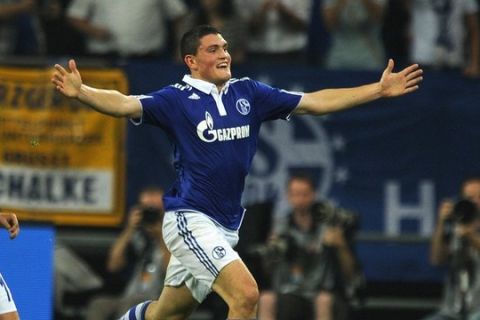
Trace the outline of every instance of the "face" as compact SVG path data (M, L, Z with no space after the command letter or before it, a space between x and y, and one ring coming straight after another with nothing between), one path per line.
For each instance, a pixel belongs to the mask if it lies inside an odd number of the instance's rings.
M143 207L150 207L157 208L161 210L163 210L163 195L161 192L153 191L149 191L141 194L139 200L139 204Z
M466 183L463 187L463 197L471 201L476 204L477 208L479 208L480 210L480 181L471 181Z
M294 210L306 210L310 208L313 204L315 200L315 192L311 186L307 181L299 179L292 179L289 183L288 190L288 194L287 194L289 202L291 206Z
M188 55L185 57L185 61L191 72L193 78L204 80L213 83L218 86L222 85L231 78L231 73L230 66L232 61L227 49L228 46L226 40L219 34L210 34L201 38L199 46L195 55Z

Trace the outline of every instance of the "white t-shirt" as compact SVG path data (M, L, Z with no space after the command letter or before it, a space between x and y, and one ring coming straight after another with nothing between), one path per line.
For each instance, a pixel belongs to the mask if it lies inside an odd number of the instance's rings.
M459 67L463 66L465 61L464 52L464 41L466 33L465 26L465 15L470 14L474 14L479 10L475 0L445 0L441 1L423 0L414 0L412 5L411 20L411 34L412 38L411 53L411 59L413 62L432 66L439 65L444 65L452 67ZM433 3L437 3L436 8Z
M282 53L301 50L306 46L308 38L307 30L295 30L286 23L277 10L267 12L265 24L258 32L249 35L248 43L249 51L257 53ZM279 0L283 5L293 12L296 16L307 24L310 20L311 6L311 0ZM244 17L245 21L249 21L253 15L257 13L263 4L264 0L238 0L237 5L239 9L239 13Z
M337 25L331 32L331 44L327 55L326 64L328 69L375 70L382 70L385 62L385 55L381 37L381 22L371 19L368 11L364 2L355 0L347 0L339 13ZM340 0L322 0L322 10L329 9L339 4ZM378 7L385 8L386 4L386 0L373 0L372 2Z
M92 25L101 27L111 31L112 36L111 39L105 41L89 38L87 44L89 52L100 54L115 51L122 55L143 54L160 51L164 48L167 39L166 20L170 19L174 19L186 14L187 10L185 4L180 0L74 0L68 9L67 14L68 17L88 20Z

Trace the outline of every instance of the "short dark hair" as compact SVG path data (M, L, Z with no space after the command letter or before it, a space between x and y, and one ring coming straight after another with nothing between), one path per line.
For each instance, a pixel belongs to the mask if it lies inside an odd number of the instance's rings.
M288 180L287 183L287 188L289 188L291 184L291 182L295 180L299 180L304 182L308 184L310 188L314 191L316 190L316 186L313 179L311 175L305 172L295 172L290 175Z
M198 25L188 31L182 36L180 44L180 52L182 60L186 55L195 55L200 44L200 39L207 35L212 34L221 34L219 30L209 25Z

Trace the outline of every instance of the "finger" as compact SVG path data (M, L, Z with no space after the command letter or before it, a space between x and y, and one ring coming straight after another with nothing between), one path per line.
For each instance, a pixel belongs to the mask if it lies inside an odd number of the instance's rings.
M68 74L68 73L65 68L64 68L60 65L59 64L55 64L55 66L54 66L57 71L62 75L64 75Z
M417 84L423 80L423 77L417 77L417 78L407 81L406 87L410 87Z
M68 64L70 69L73 73L78 73L78 71L75 60L74 59L70 59Z
M20 227L19 229L19 226L17 222L16 224L15 224L8 230L10 234L10 238L14 238L18 235Z
M416 86L408 87L405 89L405 93L410 93L415 91L420 88L419 87L418 85L414 85Z
M0 221L1 225L7 229L11 227L10 226L9 222L5 219L0 219Z
M419 67L419 65L418 64L415 64L411 65L402 70L401 73L405 74L409 74L418 69Z
M14 239L18 236L19 232L19 228L16 228L16 229L10 232L10 239Z
M58 75L54 75L51 79L51 81L57 83L62 84L66 81L64 81L65 78L60 75L56 74Z
M409 80L410 80L417 77L421 76L423 74L423 70L422 69L418 69L418 70L412 72L408 74L407 73L406 79Z
M393 59L389 59L388 62L386 70L390 73L392 72L394 67L394 63Z
M58 81L59 83L58 77L57 79L58 75L57 77L54 73L54 76L53 74L50 80L51 82L52 83L56 85L57 83Z
M11 219L11 225L15 227L18 227L18 223L19 224L17 216L14 214L12 214Z
M66 91L62 86L59 85L54 88L62 94L66 96L68 96L67 92Z
M55 85L56 89L61 90L59 89L63 89L63 84L62 82L55 79L52 79L51 82Z
M58 81L63 82L63 76L59 75L61 74L55 73L53 76L54 79Z

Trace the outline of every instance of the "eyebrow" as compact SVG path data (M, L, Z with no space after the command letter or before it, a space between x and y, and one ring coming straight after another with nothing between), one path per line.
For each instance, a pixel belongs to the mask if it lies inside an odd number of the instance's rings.
M210 45L206 47L207 50L211 48L226 47L228 46L228 42L225 41L223 44L224 45L214 44Z

